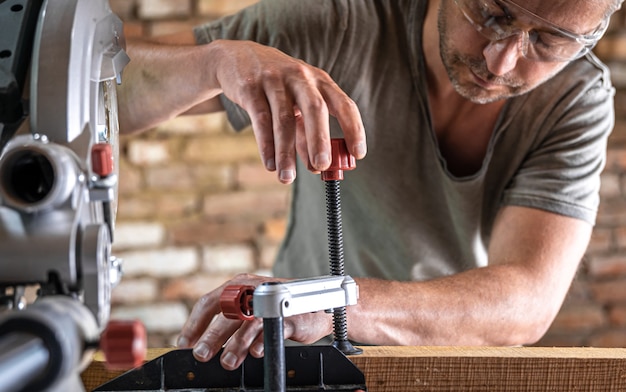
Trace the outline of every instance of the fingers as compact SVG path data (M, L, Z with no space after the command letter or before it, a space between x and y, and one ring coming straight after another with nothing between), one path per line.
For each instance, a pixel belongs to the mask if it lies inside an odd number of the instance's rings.
M194 306L189 317L182 330L177 343L179 347L193 347L193 354L196 359L203 362L210 360L224 347L224 353L221 360L225 369L235 369L240 365L249 349L252 355L263 357L262 338L262 324L261 320L244 321L226 318L221 311L220 299L225 288L232 285L239 286L257 286L270 278L248 274L240 274L218 288L203 296ZM261 341L261 347L257 344Z
M177 343L177 347L190 347L195 344L199 336L201 336L213 319L215 315L219 314L221 311L219 307L219 299L216 295L215 290L205 295L198 300L194 306L190 315L184 325L178 338Z
M217 316L198 340L193 348L193 354L196 359L200 361L205 362L213 358L229 338L241 325L243 321L237 320L226 319L222 314Z
M263 337L262 333L263 327L261 319L255 319L253 320L244 322L241 326L232 336L224 346L224 351L220 359L222 366L228 370L233 370L239 367L249 353L259 358L263 356Z
M251 85L246 88L247 90L244 109L247 111L250 117L253 131L255 135L261 159L265 167L269 171L277 171L275 155L272 110L263 90L258 85Z
M293 182L296 175L296 154L300 157L310 171L317 172L327 169L331 162L329 115L336 117L346 140L348 150L358 159L362 159L367 151L363 123L357 106L324 71L288 56L278 50L249 42L229 42L231 57L238 61L226 61L219 78L223 92L246 110L250 117L262 160L267 170L276 171L279 181L286 184Z
M343 132L347 147L350 153L357 159L363 159L367 153L366 136L361 116L358 107L355 102L346 95L329 76L328 78L321 82L319 87L324 100L328 105L329 113L337 119Z
M272 113L274 148L276 165L278 173L278 178L281 183L288 184L294 181L296 174L296 152L295 143L296 135L295 131L296 125L296 117L294 111L294 103L290 94L284 90L284 87L280 80L282 76L273 74L271 80L265 82L269 85L266 91L267 98L270 103Z
M205 362L211 360L223 347L223 352L220 358L220 362L225 369L230 370L237 369L249 354L257 358L264 357L263 334L263 321L258 318L247 321L228 319L221 313L214 316L211 321L196 341L192 351L194 356L198 361ZM310 344L331 333L332 329L332 317L324 312L313 312L286 318L284 322L284 338ZM194 311L200 311L208 307L201 305L194 307ZM201 318L192 312L193 316L197 321Z

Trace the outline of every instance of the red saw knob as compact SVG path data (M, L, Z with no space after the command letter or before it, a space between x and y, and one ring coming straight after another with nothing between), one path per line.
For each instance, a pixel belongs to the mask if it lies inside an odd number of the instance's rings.
M254 318L252 304L252 299L255 288L254 286L242 285L233 285L225 287L220 297L220 304L222 312L227 319L251 320Z
M344 138L333 138L331 141L331 164L328 169L321 173L321 177L323 181L338 180L343 180L344 178L343 171L348 170L353 170L356 166L356 160L354 156L349 153Z
M100 143L93 145L91 154L92 162L92 169L94 173L101 177L106 177L113 173L114 168L113 165L113 153L111 145L107 143Z
M135 320L131 321L122 320L118 321L110 321L100 337L100 349L104 353L106 366L109 370L127 370L138 366L142 364L145 358L147 349L147 335L145 327L141 322Z

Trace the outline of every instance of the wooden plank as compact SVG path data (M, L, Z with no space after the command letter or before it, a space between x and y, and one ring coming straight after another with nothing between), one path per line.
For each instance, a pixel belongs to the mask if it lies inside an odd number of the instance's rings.
M365 374L368 392L413 392L417 391L458 392L498 391L519 392L554 391L558 392L587 391L609 392L626 391L626 349L618 348L554 348L532 347L436 347L366 346L362 355L349 357ZM92 362L82 375L86 390L90 390L117 376L123 372L106 370L101 354L96 354ZM169 349L150 349L147 360L157 358Z

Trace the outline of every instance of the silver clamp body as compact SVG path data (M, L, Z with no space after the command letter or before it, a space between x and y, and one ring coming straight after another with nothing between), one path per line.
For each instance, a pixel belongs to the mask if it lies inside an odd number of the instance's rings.
M355 281L349 276L324 276L320 277L304 279L285 282L270 282L262 284L255 289L253 299L253 309L255 317L264 318L270 318L285 317L323 310L330 311L337 308L356 304L358 299L358 287Z

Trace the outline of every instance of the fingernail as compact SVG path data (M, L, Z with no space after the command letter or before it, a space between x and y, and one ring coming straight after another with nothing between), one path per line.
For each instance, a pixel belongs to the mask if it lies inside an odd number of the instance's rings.
M180 336L177 341L177 347L182 348L188 347L189 343L188 339L182 336Z
M262 357L264 353L264 347L263 343L255 343L251 348L250 350L252 354L256 357Z
M331 161L330 160L330 155L327 153L321 153L315 156L315 166L317 169L326 168L330 165Z
M354 145L354 147L355 157L359 159L363 158L366 155L367 151L365 143L361 142Z
M292 182L295 178L295 171L293 170L281 170L279 174L279 178L281 182Z
M270 158L266 160L266 169L271 171L275 171L276 169L275 159L274 158Z
M204 343L199 343L195 348L194 346L193 352L196 357L207 360L209 359L209 347Z
M227 367L231 368L235 368L236 362L237 362L237 358L233 353L229 352L227 352L222 358L222 363Z

